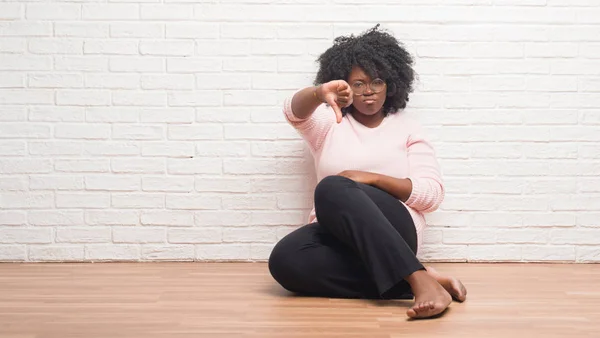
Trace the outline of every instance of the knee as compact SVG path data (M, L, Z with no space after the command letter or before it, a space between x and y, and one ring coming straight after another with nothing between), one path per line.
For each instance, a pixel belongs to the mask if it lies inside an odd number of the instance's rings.
M332 175L324 178L318 183L315 189L315 195L314 197L315 201L321 200L333 194L337 194L342 190L353 186L357 183L348 178L342 176Z
M285 246L285 237L283 240L276 244L271 253L268 262L268 267L272 276L281 286L290 291L296 291L293 287L293 282L298 279L297 269L294 263L294 256L291 251Z

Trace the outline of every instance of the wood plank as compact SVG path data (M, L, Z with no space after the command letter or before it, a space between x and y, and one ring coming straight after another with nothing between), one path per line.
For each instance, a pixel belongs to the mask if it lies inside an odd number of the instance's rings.
M416 337L600 337L600 265L522 264L433 264L439 271L460 277L468 288L468 300L462 304L454 303L443 317L432 320L410 321L404 314L411 301L380 301L297 297L284 290L271 279L265 263L106 263L14 264L0 264L0 338L118 337L383 337L387 338Z

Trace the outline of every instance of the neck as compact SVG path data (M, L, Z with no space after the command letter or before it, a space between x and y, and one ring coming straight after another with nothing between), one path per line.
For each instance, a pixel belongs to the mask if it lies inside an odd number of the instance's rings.
M370 115L366 115L359 112L355 109L353 109L352 114L353 118L360 123L369 128L374 128L380 125L384 118L383 109L382 109L378 112L376 114Z

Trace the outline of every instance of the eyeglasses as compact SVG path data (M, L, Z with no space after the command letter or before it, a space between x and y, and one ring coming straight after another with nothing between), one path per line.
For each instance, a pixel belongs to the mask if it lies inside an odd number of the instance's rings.
M364 93L367 89L368 86L372 92L375 93L379 93L385 90L386 84L384 80L377 78L376 78L369 84L367 84L361 81L357 81L353 83L351 85L354 95L357 96L363 95Z

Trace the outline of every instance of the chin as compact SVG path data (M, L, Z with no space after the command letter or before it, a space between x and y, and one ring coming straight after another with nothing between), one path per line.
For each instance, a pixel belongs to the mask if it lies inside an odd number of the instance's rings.
M383 105L382 105L375 106L364 106L356 107L355 105L355 110L360 114L369 116L377 114L383 107Z

